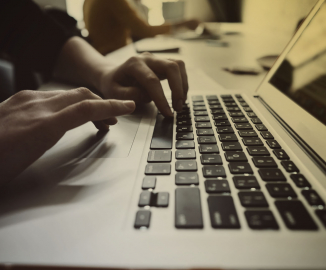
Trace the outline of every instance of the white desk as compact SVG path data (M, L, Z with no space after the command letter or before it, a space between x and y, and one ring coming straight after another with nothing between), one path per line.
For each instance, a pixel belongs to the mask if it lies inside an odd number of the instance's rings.
M275 34L267 33L263 35L255 33L241 24L222 24L220 28L222 35L222 40L229 43L229 47L217 47L211 46L204 40L191 40L187 41L179 40L175 43L180 47L180 53L163 53L157 54L157 56L167 58L181 59L185 62L190 71L195 68L202 71L217 83L227 89L247 90L253 93L266 74L266 70L258 75L238 75L232 74L223 70L224 67L240 66L244 66L260 68L256 60L259 57L267 55L279 55L291 37L280 34ZM107 56L108 60L118 64L123 62L131 56L136 55L134 46L131 44L112 53ZM240 33L236 35L228 35L222 34L228 31L236 31ZM159 41L164 43L164 37L158 37Z

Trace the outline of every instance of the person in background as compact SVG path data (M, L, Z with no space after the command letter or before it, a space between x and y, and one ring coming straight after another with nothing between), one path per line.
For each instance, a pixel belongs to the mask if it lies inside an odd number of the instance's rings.
M0 0L0 55L4 55L14 63L19 62L27 70L50 74L54 78L68 82L81 87L67 91L60 90L52 91L38 91L24 90L17 93L0 103L0 185L13 179L39 158L49 149L54 146L67 131L90 121L94 123L97 129L108 130L109 126L117 123L116 116L132 113L136 104L149 103L152 99L163 115L168 116L174 116L164 94L159 79L168 79L172 94L173 108L178 111L182 109L183 104L187 97L188 85L184 62L177 60L171 60L159 59L147 53L131 58L119 66L109 62L82 38L68 34L64 28L48 16L32 0ZM0 92L6 92L4 88L0 82ZM92 92L84 87L89 87L97 93Z
M104 55L125 46L131 42L131 37L135 37L138 39L149 37L154 37L155 35L172 33L174 28L175 29L184 27L193 30L197 28L199 24L199 21L195 19L182 21L182 22L172 24L168 23L158 26L150 26L144 18L145 14L140 15L136 8L126 0L85 0L83 8L85 25L87 30L89 31L89 37L94 48Z

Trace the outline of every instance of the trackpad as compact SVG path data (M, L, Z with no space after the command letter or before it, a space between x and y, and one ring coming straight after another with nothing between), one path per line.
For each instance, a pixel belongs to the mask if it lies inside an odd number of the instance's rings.
M45 155L53 155L66 153L70 159L97 158L124 158L128 156L132 146L142 118L141 114L133 114L124 116L118 117L118 122L115 126L110 126L110 130L106 132L98 131L93 124L90 122L82 126L68 132L64 136L53 149L49 150Z

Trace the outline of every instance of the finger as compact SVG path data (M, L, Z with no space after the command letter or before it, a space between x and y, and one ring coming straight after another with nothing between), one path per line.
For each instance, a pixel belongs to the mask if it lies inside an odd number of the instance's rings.
M172 98L173 108L177 111L181 111L184 103L184 95L182 79L180 71L179 66L176 62L165 59L156 58L149 55L144 56L145 61L149 68L155 72L153 73L165 74L172 92Z
M84 124L89 121L101 121L113 117L130 113L134 111L135 107L135 103L132 101L106 100L85 100L72 105L71 105L55 114L53 119L54 123L58 125L62 130L64 132L77 127Z
M105 120L101 121L107 125L114 125L118 122L117 118L113 117L109 118Z
M150 97L154 102L161 113L165 116L171 117L173 114L167 101L162 88L160 81L153 71L142 61L137 60L131 64L127 70L130 76L136 79L139 84L146 90Z
M177 63L179 67L182 80L184 96L184 101L187 100L187 95L189 88L188 79L185 64L183 61L175 59L168 59Z
M72 89L74 90L63 91L53 96L47 100L47 105L51 107L53 111L58 111L69 106L78 102L80 102L87 99L92 100L101 100L101 98L89 90L89 89L81 87L82 88Z
M102 121L93 121L93 123L98 130L109 130L109 126Z

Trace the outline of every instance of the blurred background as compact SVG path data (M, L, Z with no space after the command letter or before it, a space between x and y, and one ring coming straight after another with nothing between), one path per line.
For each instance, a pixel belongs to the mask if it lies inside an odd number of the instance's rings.
M256 33L270 31L276 34L292 35L295 27L299 19L305 17L307 13L317 1L315 0L244 0L152 0L142 0L143 4L148 7L148 21L150 25L160 25L167 21L175 21L192 18L196 18L204 22L241 22L252 28ZM75 18L78 22L79 28L84 29L82 6L83 7L84 0L34 0L42 6L53 6L67 11L69 15ZM85 28L82 33L87 37L87 31Z

